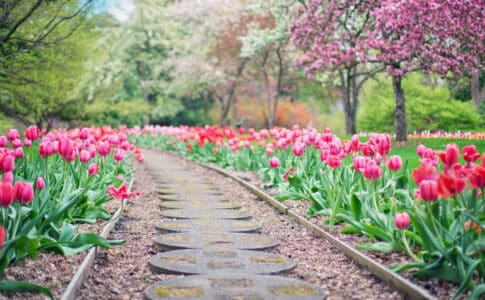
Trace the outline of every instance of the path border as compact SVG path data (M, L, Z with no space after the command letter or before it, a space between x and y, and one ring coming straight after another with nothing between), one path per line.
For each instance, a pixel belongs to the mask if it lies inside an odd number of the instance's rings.
M181 157L190 162L196 163L208 169L216 172L232 179L236 181L243 186L248 189L264 201L272 206L282 213L292 217L298 223L310 230L313 234L326 240L341 251L352 260L368 269L374 275L391 286L402 294L405 298L414 299L437 299L424 289L398 274L391 271L362 253L337 239L327 232L311 223L304 218L290 210L288 207L267 194L264 191L221 168L204 163L200 163Z
M63 300L68 300L75 299L78 290L82 284L89 274L96 257L97 253L98 247L91 248L78 269L74 275L71 279L60 299ZM107 239L109 234L121 217L123 213L123 207L129 202L125 199L122 199L122 204L114 214L110 220L105 224L101 233L100 236ZM131 191L135 177L134 175L129 184L128 190Z

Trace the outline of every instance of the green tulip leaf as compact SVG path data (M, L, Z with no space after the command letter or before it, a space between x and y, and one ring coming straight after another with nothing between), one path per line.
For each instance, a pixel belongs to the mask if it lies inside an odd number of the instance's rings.
M23 281L0 281L0 291L5 292L27 293L25 292L34 293L39 293L43 294L47 296L51 299L54 299L52 292L48 289L39 285L38 285Z

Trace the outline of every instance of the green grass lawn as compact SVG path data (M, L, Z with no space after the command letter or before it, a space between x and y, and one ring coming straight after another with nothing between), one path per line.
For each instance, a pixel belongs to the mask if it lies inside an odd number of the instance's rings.
M444 150L447 144L455 143L459 146L460 150L466 145L474 144L476 146L478 153L485 153L485 140L456 139L450 138L413 138L408 141L416 144L405 146L396 147L394 144L391 150L390 155L400 155L403 161L403 165L407 161L409 170L413 170L419 166L419 157L416 153L416 148L419 143L424 145L429 148L436 150Z

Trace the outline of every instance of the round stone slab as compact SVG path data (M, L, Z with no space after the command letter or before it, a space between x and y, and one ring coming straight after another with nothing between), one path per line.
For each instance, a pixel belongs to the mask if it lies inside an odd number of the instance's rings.
M184 219L199 219L203 218L216 219L248 219L252 217L247 211L232 209L233 210L211 209L213 210L205 209L168 209L166 210L162 210L160 214L165 217Z
M202 231L214 231L237 232L249 232L258 231L262 226L250 220L235 220L213 219L178 219L176 220L163 220L163 222L155 227L162 233L173 232Z
M191 276L157 282L149 286L145 291L145 299L151 300L170 299L197 299L204 300L215 299L220 300L225 299L229 300L233 299L256 300L270 299L281 300L319 300L326 299L327 295L323 290L303 281L279 276L231 274L218 275L212 275L195 276Z
M164 234L156 238L155 242L159 250L184 249L188 248L211 249L235 249L258 250L264 250L278 245L278 242L270 237L256 234L222 232L187 232L183 233Z
M170 194L172 195L166 194L160 194L159 198L166 201L178 201L182 200L187 201L230 201L227 199L223 198L219 195L196 194Z
M165 252L152 256L149 262L150 269L154 272L163 273L190 274L233 273L256 274L275 274L293 269L297 263L284 256L265 252L249 250L216 250L194 249L186 249L184 250L174 250Z
M207 208L214 209L236 209L241 208L241 205L233 201L223 201L225 202L217 201L187 201L182 200L178 201L163 201L159 204L160 208L177 208L200 209Z

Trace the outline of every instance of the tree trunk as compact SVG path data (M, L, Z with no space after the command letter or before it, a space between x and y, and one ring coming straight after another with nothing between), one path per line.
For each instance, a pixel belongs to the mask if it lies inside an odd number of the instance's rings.
M233 82L230 85L227 91L227 95L225 96L221 102L222 106L221 109L220 124L221 126L225 126L229 125L229 120L228 116L231 109L236 99L236 90L239 79L241 76L244 70L247 60L244 60L239 64L236 75Z
M407 127L406 116L405 101L404 92L402 86L401 78L393 74L392 80L395 99L396 105L395 113L396 123L396 141L407 141Z
M351 96L351 90L352 68L348 68L344 70L346 71L340 70L338 71L340 76L342 88L342 100L344 108L345 120L346 134L351 135L356 133L355 117L355 113L353 108Z
M480 77L482 73L483 72L479 72L472 75L471 87L472 99L473 105L477 108L479 107L481 102L485 99L485 85L482 87L480 87Z

